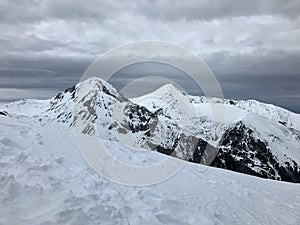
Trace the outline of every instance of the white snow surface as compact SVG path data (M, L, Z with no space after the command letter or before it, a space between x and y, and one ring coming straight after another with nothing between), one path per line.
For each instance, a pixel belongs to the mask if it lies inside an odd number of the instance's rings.
M163 224L212 224L289 224L294 225L300 224L300 184L291 183L269 180L216 168L207 167L187 162L185 167L172 177L158 184L141 187L125 186L106 179L89 167L82 157L76 143L72 128L66 123L59 122L56 118L57 114L70 109L70 95L67 93L54 111L47 111L54 99L46 100L27 100L0 105L0 111L7 111L9 116L0 116L0 224L40 225L61 224L79 225L98 224L144 224L148 225ZM275 140L274 148L278 155L287 154L299 162L299 143L295 139L288 141L289 135L286 127L277 123L278 120L287 123L288 128L299 128L299 116L278 107L255 102L236 101L236 105L231 105L226 102L227 127L240 120L256 129L261 135L266 135L270 130L291 143L291 147L285 149L283 153ZM135 165L148 165L169 157L153 151L137 152L124 148L119 142L105 138L104 143L112 148L112 154L120 160ZM209 119L209 105L212 99L201 97L191 97L201 115ZM267 116L274 122L269 125L262 125ZM151 100L145 105L150 108ZM275 110L279 113L268 113ZM254 119L259 122L253 124ZM167 86L168 90L174 87ZM90 79L90 83L96 82Z
M207 167L189 163L176 175L161 183L145 187L133 187L121 185L105 179L92 170L83 160L75 142L71 128L53 123L49 126L43 126L30 122L25 122L14 118L0 117L0 216L0 224L136 224L299 224L300 218L300 185L263 179L220 169ZM113 141L115 148L114 154L125 154L134 161L148 161L152 158L158 158L169 157L155 152L145 152L137 157L135 153L125 149Z

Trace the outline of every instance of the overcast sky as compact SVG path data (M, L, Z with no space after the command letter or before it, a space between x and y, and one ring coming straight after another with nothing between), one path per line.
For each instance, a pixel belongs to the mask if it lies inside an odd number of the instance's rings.
M90 63L103 53L119 45L144 40L161 40L175 43L193 51L205 60L217 77L220 83L226 98L243 99L254 99L278 105L300 113L300 0L278 0L197 0L179 1L173 0L125 1L99 0L82 1L64 0L0 0L0 100L11 100L23 98L47 98L68 87L78 82L82 74ZM140 67L123 71L129 76L136 76L133 71L147 73ZM184 84L186 80L182 79L176 82ZM145 69L151 70L148 64Z

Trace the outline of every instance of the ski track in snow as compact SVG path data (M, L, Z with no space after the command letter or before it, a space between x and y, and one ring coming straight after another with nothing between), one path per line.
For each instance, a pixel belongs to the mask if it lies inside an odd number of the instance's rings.
M205 167L195 164L188 163L181 171L171 178L161 183L145 187L133 187L121 185L105 179L90 168L82 158L75 141L71 128L61 124L52 123L48 126L29 121L25 122L14 118L0 116L0 224L14 224L27 225L41 224L45 225L56 224L152 224L247 224L300 224L300 185L263 179L220 169ZM130 158L133 162L139 160L150 161L154 159L168 157L155 152L147 152L137 156L132 152L123 149L115 142L113 154L133 154Z

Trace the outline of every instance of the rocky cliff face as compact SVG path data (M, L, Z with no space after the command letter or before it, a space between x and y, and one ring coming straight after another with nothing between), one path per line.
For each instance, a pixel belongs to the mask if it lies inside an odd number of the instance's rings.
M264 178L300 183L300 172L299 165L293 160L287 158L285 163L280 163L275 154L273 154L267 142L257 139L253 135L254 131L246 127L241 121L233 127L226 130L220 144L221 148L211 166L227 169Z

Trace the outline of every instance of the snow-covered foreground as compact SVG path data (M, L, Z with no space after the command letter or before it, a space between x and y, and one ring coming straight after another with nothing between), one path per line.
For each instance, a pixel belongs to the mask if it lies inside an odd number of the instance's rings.
M86 224L198 224L300 224L300 184L273 181L215 168L205 168L201 165L189 163L176 175L162 183L145 187L132 187L114 183L100 176L85 163L77 147L73 133L72 128L56 123L51 123L45 126L33 121L0 116L0 224ZM117 149L114 154L126 155L131 160L148 160L169 157L156 152L145 152L139 155L124 149Z

